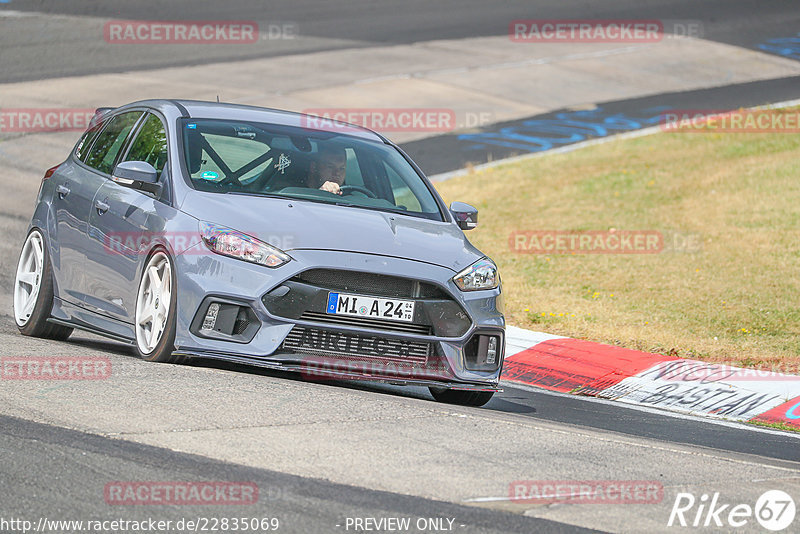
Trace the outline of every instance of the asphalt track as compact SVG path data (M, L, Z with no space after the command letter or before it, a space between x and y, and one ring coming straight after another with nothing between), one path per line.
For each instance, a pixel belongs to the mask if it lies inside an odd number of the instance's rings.
M629 1L504 2L496 3L452 0L378 3L367 0L344 2L225 2L199 4L183 0L172 2L15 1L0 4L0 10L61 14L65 16L173 20L228 19L255 20L263 25L276 21L297 22L300 33L310 39L268 47L207 52L184 46L166 55L145 49L130 55L112 53L76 28L55 34L42 27L40 33L0 37L0 82L47 79L57 77L290 54L335 48L384 46L390 44L506 34L509 20L517 18L665 18L703 21L704 38L754 49L768 39L794 35L800 25L800 13L792 1ZM98 496L108 480L256 480L264 495L256 511L215 507L180 509L164 507L125 507L125 519L154 517L165 519L208 515L280 516L286 532L338 532L345 517L454 517L462 532L577 532L581 529L561 522L325 480L260 469L64 428L0 414L0 517L105 518L114 513ZM800 461L800 442L796 436L734 424L715 423L691 417L678 417L599 401L508 386L483 409L475 411L488 420L527 424L543 422L566 434L594 431L609 438L631 436L670 446L689 446L694 454L757 465L796 470ZM800 97L800 78L782 79L597 104L603 114L652 119L655 108L732 107L756 105ZM455 133L403 145L429 174L456 169L466 164L537 151L484 142L495 137L459 139ZM392 400L429 399L427 391L361 383L334 383L336 391ZM113 362L130 362L128 348L78 333L64 346L112 358ZM198 361L194 365L218 375L230 373L271 382L299 383L299 378L245 367ZM483 128L480 133L492 134L524 126L527 121L552 120L569 109ZM21 244L24 221L13 220L8 238ZM0 316L0 333L11 334L15 331L12 317ZM3 273L0 288L11 286L10 273ZM624 522L613 530L636 531L636 527ZM0 16L0 32L10 35L3 27L12 19ZM11 345L4 353L20 355L19 349ZM55 354L61 345L50 344ZM564 479L577 476L564 471ZM543 137L529 130L530 137Z
M563 523L494 510L331 482L323 477L296 476L280 470L259 469L127 441L125 436L101 436L0 414L0 518L100 520L122 518L129 521L193 519L199 517L278 517L285 532L337 532L348 518L368 517L453 518L459 532L580 532L585 531ZM598 431L603 440L642 438L663 448L691 446L691 454L723 459L736 469L738 464L766 466L795 473L800 459L799 436L729 424L712 423L698 418L676 417L588 399L508 386L479 412L483 420L516 425L552 425L560 433L585 434L589 428ZM260 499L254 506L109 506L103 499L103 486L111 481L247 481L258 485ZM51 345L52 353L64 354L67 347L87 356L107 355L116 370L130 365L158 375L160 365L136 361L129 347L78 333L67 343ZM384 405L422 399L436 407L425 390L367 383L331 382L320 386ZM191 365L212 372L210 384L227 375L233 384L250 378L291 388L304 382L294 375L216 362L195 362ZM219 402L236 403L236 386L220 392ZM52 399L52 390L63 386L42 384L34 396ZM373 465L376 477L382 468L380 458L370 458L368 442L366 455L361 461ZM14 331L7 315L2 321L2 332ZM666 468L662 464L648 468L654 478ZM142 389L160 388L159 383L141 383ZM608 461L626 462L608 450ZM185 387L174 385L175 395L184 396ZM316 417L330 417L321 404ZM563 479L581 478L579 474L564 472ZM414 483L424 487L433 481L420 478ZM623 520L623 528L613 530L636 532ZM62 411L78 408L59 402ZM190 394L184 402L196 402ZM357 454L343 449L340 454Z
M509 533L530 532L579 533L593 531L551 521L487 509L364 489L272 471L250 468L134 443L97 436L0 415L0 449L3 459L0 469L0 500L4 512L13 510L12 516L3 512L3 519L32 518L35 523L40 517L62 520L109 520L123 517L128 521L146 521L151 517L163 522L217 517L278 518L281 524L278 531L295 533L344 531L347 517L397 517L454 519L454 530L465 533ZM123 514L102 504L103 488L110 481L140 480L247 481L259 485L259 499L255 505L222 506L210 505L185 508L167 505L127 507Z
M500 418L503 414L563 424L579 429L590 428L622 435L639 436L677 444L687 444L745 455L751 455L777 461L800 462L800 435L775 431L770 429L756 429L750 425L712 421L700 417L671 414L655 409L640 409L609 401L557 393L533 387L520 387L509 382L503 384L503 391L495 395L483 409L493 411ZM427 389L399 387L380 383L341 381L331 381L337 387L376 392L397 396L431 399ZM293 374L277 374L271 371L214 361L196 361L194 365L245 373L261 374L265 376L282 376L287 379L297 379ZM121 354L129 352L120 346Z
M693 0L612 0L596 3L589 0L535 1L515 0L489 2L478 0L395 0L376 2L372 0L303 1L283 0L264 2L260 0L243 0L224 2L199 2L188 0L102 1L12 0L0 5L0 10L47 13L81 17L148 20L254 20L263 28L272 23L297 23L298 34L310 39L235 48L174 46L166 54L156 47L138 47L134 53L108 46L78 24L64 26L38 25L18 34L0 50L0 82L41 79L167 66L199 64L215 61L271 56L348 47L370 47L435 40L508 34L509 20L520 19L660 19L701 21L705 39L752 48L770 38L793 36L799 30L800 12L792 0L712 0L700 2ZM0 29L10 23L0 18Z

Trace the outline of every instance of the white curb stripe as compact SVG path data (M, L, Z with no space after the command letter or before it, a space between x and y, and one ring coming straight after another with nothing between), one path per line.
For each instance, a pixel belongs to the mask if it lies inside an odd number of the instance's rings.
M666 359L634 375L624 377L620 382L592 393L597 400L618 401L647 410L668 411L694 416L700 416L729 421L748 421L790 400L800 397L800 376L742 368L685 359ZM507 325L506 358L550 340L567 338ZM580 351L563 356L582 360L593 357L589 349L596 344L599 353L608 349L604 344L583 342ZM526 386L516 380L508 383L515 387L539 388L532 384Z
M506 357L516 354L545 341L553 339L563 339L563 336L558 336L524 329L512 326L506 326L506 349L505 353Z

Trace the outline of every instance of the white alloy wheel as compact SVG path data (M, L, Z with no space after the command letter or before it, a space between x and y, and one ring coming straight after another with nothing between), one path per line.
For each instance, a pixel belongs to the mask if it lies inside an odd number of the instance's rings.
M162 338L168 324L170 308L172 297L172 265L167 255L162 252L157 252L150 259L144 271L140 285L137 298L135 320L136 341L141 354L148 355L155 350Z
M17 325L23 327L27 325L33 313L41 287L44 264L44 239L39 231L35 230L30 233L23 247L16 274L14 289L14 314Z

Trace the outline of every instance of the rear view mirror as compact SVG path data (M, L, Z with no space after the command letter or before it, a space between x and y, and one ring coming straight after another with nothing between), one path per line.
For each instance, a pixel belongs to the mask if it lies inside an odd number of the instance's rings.
M112 180L121 185L134 189L141 190L157 195L161 192L161 184L158 183L158 174L155 168L149 163L142 161L127 161L117 165L112 174Z
M463 230L469 230L474 228L477 226L478 216L478 212L477 208L462 202L453 202L450 206L450 211L459 227Z

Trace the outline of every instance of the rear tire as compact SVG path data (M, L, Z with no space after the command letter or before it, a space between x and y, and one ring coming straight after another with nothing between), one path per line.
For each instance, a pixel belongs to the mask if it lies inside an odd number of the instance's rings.
M20 254L13 291L13 302L15 322L22 335L65 341L72 333L72 328L47 322L52 313L54 298L53 277L48 248L43 234L37 227L30 231Z
M494 391L478 391L458 390L430 387L429 390L436 401L451 404L479 407L488 403L494 395Z

